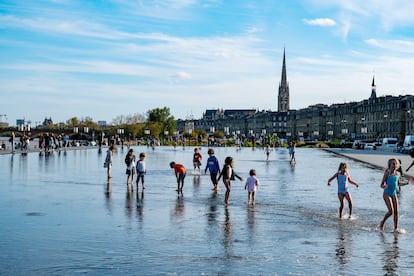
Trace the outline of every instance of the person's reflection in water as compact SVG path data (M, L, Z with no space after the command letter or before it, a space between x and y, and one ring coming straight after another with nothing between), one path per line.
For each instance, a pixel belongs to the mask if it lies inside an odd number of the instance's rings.
M249 206L247 209L247 221L248 236L249 244L253 245L254 243L254 239L256 235L256 213L255 206Z
M180 195L177 198L175 205L173 216L173 218L175 222L179 222L185 218L185 211L184 196Z
M223 226L223 244L225 249L231 249L232 247L232 225L230 217L229 208L226 207L225 210L225 220Z
M130 191L130 189L127 189L126 198L126 204L125 208L126 214L130 220L131 218L132 220L134 208L134 192Z
M208 240L212 242L216 240L217 238L217 234L219 231L219 225L217 219L217 209L219 201L217 194L217 191L214 191L211 195L208 201L209 202L207 214L207 225L206 230L208 238Z
M390 243L388 243L386 237L386 233L382 232L381 231L381 235L382 241L384 245L383 262L384 264L383 269L385 273L384 275L398 275L398 261L400 257L398 242L399 235L398 233L394 233L393 241Z
M197 175L193 177L193 184L194 188L198 189L200 186L200 177L201 176Z
M351 226L347 227L349 222L350 221L339 220L338 225L338 239L336 247L336 258L338 261L339 265L345 265L350 262L350 257L351 255L349 251L348 253L349 247L349 243L350 243L352 239L350 235L352 230Z
M111 179L108 179L106 185L105 189L106 207L109 213L111 214L112 212L112 194Z
M144 191L142 190L141 194L141 198L139 195L140 195L138 191L136 192L137 200L137 205L136 203L137 209L137 213L138 219L141 223L143 221L144 209Z

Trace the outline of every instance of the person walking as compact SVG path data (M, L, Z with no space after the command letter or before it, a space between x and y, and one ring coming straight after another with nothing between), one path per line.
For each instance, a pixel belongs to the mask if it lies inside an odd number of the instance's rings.
M265 149L266 159L266 161L269 161L270 154L272 151L272 149L268 143Z
M245 191L247 188L248 194L248 205L255 205L255 193L259 186L259 181L257 177L256 176L256 171L255 169L251 169L249 172L249 176L246 180L245 187Z
M215 155L214 149L209 149L208 152L209 157L207 160L206 166L205 169L205 173L206 175L208 169L210 173L210 178L213 185L213 190L216 191L218 190L218 184L217 175L220 174L220 169L219 162L216 156Z
M225 198L224 202L226 206L229 202L229 198L231 190L231 181L236 179L237 177L240 181L244 180L234 172L233 165L233 158L229 156L225 158L225 163L221 172L218 179L219 181L222 176L223 178L223 182L226 188Z
M194 173L200 174L200 170L201 164L202 156L199 149L195 147L193 157L193 161Z
M340 202L339 213L339 218L341 219L343 214L344 202L344 198L346 198L348 202L349 212L349 218L351 218L352 214L352 207L353 209L352 199L351 195L349 191L348 182L354 185L358 188L359 186L356 182L351 179L349 174L348 167L347 163L343 162L339 165L338 171L328 180L328 186L332 185L330 184L331 181L336 178L337 179L338 187L338 198Z
M400 165L399 161L395 158L388 159L388 165L381 182L381 188L384 189L383 196L384 201L386 206L388 210L380 224L380 230L384 232L384 226L387 219L391 216L393 216L394 224L394 232L399 233L404 231L398 228L399 205L398 200L397 193L397 189L399 185L407 185L411 182L411 178L405 181L402 180L398 169Z

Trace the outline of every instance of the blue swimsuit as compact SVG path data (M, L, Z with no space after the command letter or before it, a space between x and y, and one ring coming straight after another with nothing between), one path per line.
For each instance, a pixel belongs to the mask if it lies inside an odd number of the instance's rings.
M347 179L348 181L348 175L346 174L339 174L339 172L337 176L338 188L338 193L341 193L345 195L348 193L348 184Z
M386 183L388 187L385 190L384 188L384 193L392 197L393 197L396 195L398 184L399 175L388 175L387 180L386 178Z

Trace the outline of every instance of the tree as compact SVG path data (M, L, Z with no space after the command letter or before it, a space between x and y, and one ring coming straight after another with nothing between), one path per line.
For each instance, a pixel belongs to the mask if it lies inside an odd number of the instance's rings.
M72 117L71 119L67 120L66 124L71 127L74 127L79 125L79 119L76 117Z
M171 118L174 119L173 116L170 115L170 110L168 107L164 107L161 109L162 108L157 108L150 110L147 112L148 116L148 122L158 122L163 123L167 121L167 120Z
M159 136L155 134L160 134L164 131L169 131L169 133L172 133L176 128L176 122L173 116L170 115L170 110L168 107L158 108L157 108L150 110L147 112L148 116L148 120L147 124L150 129L152 124L155 132L150 132L155 136Z

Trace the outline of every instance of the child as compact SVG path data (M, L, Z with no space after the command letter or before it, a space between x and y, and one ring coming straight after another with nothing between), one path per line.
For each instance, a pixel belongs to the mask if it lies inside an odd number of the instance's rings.
M111 174L112 160L112 156L115 149L114 145L112 145L108 148L104 164L104 168L107 168L107 177L108 179L112 178Z
M248 191L248 204L256 205L255 204L255 193L257 189L259 186L259 181L256 176L256 171L255 169L251 169L249 172L249 174L250 176L246 179L245 190L247 189Z
M289 149L290 163L294 163L296 162L295 157L295 146L296 146L295 142L290 142L288 149Z
M272 149L268 143L265 149L266 159L266 161L269 161L269 158L271 151L272 153Z
M383 178L381 182L381 188L384 188L383 197L384 201L388 210L380 224L380 230L383 231L384 229L384 225L386 221L390 216L394 215L394 232L398 233L400 231L398 228L398 199L396 195L398 185L406 185L410 183L412 179L409 179L405 182L403 182L400 175L397 170L400 166L398 159L394 158L388 159L388 166L384 173Z
M131 185L133 190L133 183L135 170L135 166L136 158L133 149L129 149L129 150L125 158L125 162L127 166L126 173L128 175L127 178L127 187L129 184L129 180L131 177Z
M209 157L205 168L205 173L207 173L207 168L210 172L210 178L213 184L213 190L216 191L218 190L218 185L217 174L220 174L220 169L219 162L215 155L215 153L213 149L209 149L208 152Z
M170 165L170 167L174 169L174 171L177 181L177 193L181 193L182 195L182 189L184 185L184 181L186 174L186 168L181 164L176 164L175 162L171 162Z
M348 164L343 162L339 164L338 172L333 175L328 181L328 186L332 185L331 184L330 182L335 178L337 178L338 188L338 197L340 202L339 213L339 217L341 220L344 206L344 198L346 198L348 202L349 210L349 218L351 218L352 214L352 200L350 192L348 190L348 182L354 185L358 188L360 186L350 178L348 170Z
M201 164L202 156L198 148L195 148L194 150L193 159L194 171L195 173L197 168L198 172L200 172L200 168Z
M235 180L236 176L240 181L244 180L234 172L233 165L233 158L229 156L230 157L226 157L224 166L219 176L218 181L223 175L223 182L226 188L225 201L223 202L227 205L228 205L230 192L231 190L231 180Z
M146 173L146 167L145 160L146 154L142 152L141 152L139 156L139 160L138 160L136 168L137 174L136 187L137 185L137 193L139 189L139 181L141 178L142 190L146 189L145 188L144 183L144 176Z

